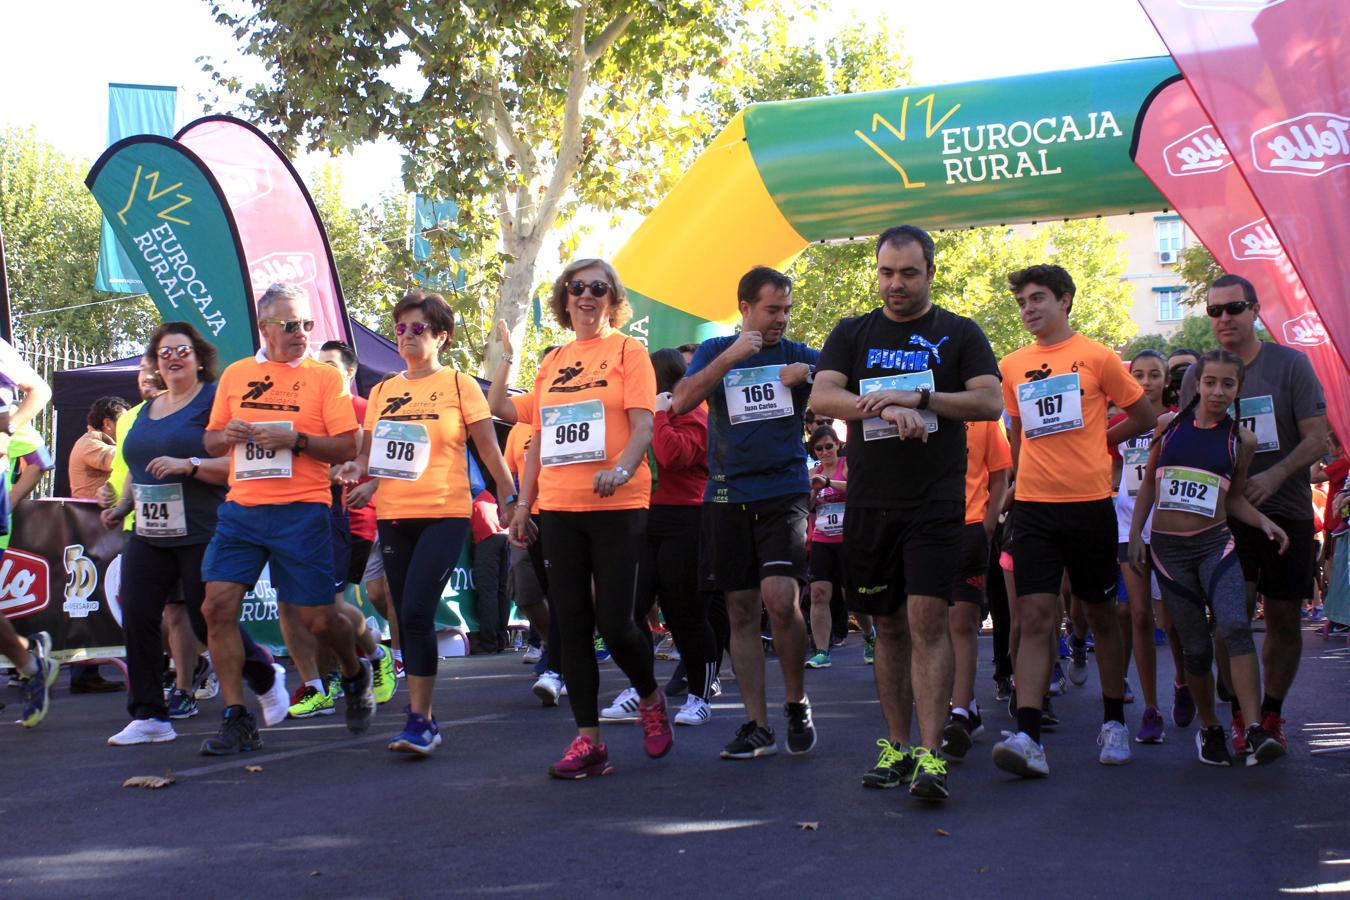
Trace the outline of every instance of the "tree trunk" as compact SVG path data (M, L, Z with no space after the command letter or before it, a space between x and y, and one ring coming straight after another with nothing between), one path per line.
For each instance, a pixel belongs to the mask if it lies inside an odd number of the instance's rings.
M533 236L522 240L510 241L505 249L513 257L504 268L500 296L496 306L484 357L482 377L490 379L495 373L503 351L496 322L505 321L510 331L515 360L511 365L510 378L513 383L519 368L521 355L524 350L527 317L535 284L535 270L542 241Z

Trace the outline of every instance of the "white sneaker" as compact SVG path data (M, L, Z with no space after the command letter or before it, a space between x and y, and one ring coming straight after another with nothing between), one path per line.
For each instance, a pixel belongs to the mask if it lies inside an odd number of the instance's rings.
M542 657L542 647L529 646L523 655L522 659L522 663L529 664L537 663Z
M562 684L560 676L551 670L541 674L533 686L533 692L541 701L545 707L557 706L558 699L562 692Z
M1109 721L1102 724L1097 742L1101 748L1099 756L1099 762L1104 765L1125 765L1131 760L1131 750L1128 730L1124 724L1116 721Z
M265 693L258 696L265 725L270 726L276 725L285 720L290 706L290 699L285 687L285 668L279 664L273 663L272 667L276 674L273 687Z
M108 738L107 743L111 746L125 746L173 741L178 737L170 721L152 719L134 719L124 728L116 734Z
M635 688L630 687L623 690L616 698L611 705L600 712L600 718L609 721L635 721L638 717L638 710L640 698Z
M710 720L711 710L709 704L700 697L690 694L687 698L685 705L677 712L674 718L674 724L693 726L704 724Z
M1019 731L1015 733L1003 732L1006 738L993 746L993 761L998 768L1021 777L1047 777L1049 773L1048 766L1043 746L1036 742L1028 734Z
M213 699L219 694L219 682L213 667L203 680L196 688L194 692L194 699L201 701Z

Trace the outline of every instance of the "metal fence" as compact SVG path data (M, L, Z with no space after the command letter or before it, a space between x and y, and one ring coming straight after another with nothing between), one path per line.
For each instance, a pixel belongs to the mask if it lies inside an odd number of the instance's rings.
M27 335L15 335L15 347L21 355L43 378L50 386L55 372L105 363L117 358L115 354L72 344L68 337L50 336L31 331ZM56 409L50 403L33 423L54 453L56 436ZM52 497L54 480L49 472L38 485L35 495L45 497ZM66 465L68 461L59 459L55 461L59 467Z

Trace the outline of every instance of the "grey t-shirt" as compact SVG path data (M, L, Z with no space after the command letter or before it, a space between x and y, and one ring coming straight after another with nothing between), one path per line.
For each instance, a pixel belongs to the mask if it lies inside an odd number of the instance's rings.
M1325 396L1307 357L1301 351L1264 341L1257 356L1246 368L1240 395L1242 425L1257 433L1258 449L1248 470L1249 475L1265 471L1288 456L1302 439L1298 423L1303 420L1327 415ZM1313 519L1309 469L1305 467L1288 477L1260 508L1261 512L1297 520ZM1184 408L1195 394L1195 367L1191 366L1182 382L1180 401Z

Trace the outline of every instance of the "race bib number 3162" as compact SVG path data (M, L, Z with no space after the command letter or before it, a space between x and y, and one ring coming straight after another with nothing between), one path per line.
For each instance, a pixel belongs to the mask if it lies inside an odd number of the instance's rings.
M604 407L599 399L546 408L541 409L541 465L546 466L558 466L606 460Z
M1023 435L1030 439L1083 427L1082 400L1079 375L1075 372L1018 385L1018 410L1021 420Z
M733 369L724 376L724 392L729 418L732 425L755 421L787 417L794 413L792 393L781 382L778 374L782 368L781 364L754 368Z
M1158 500L1158 509L1188 512L1210 517L1215 515L1220 487L1220 478L1212 473L1184 467L1168 467L1163 470L1159 485Z

